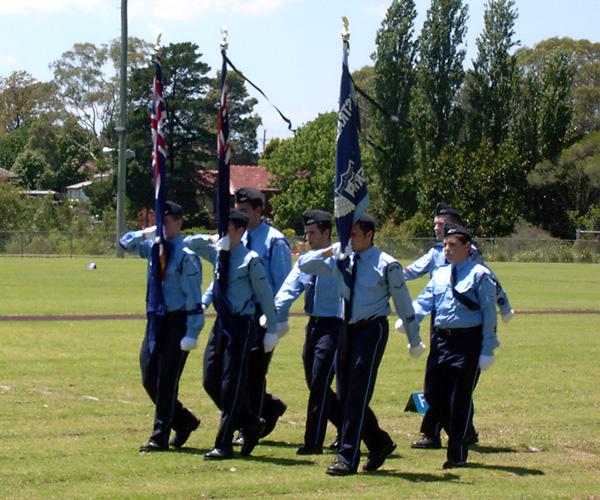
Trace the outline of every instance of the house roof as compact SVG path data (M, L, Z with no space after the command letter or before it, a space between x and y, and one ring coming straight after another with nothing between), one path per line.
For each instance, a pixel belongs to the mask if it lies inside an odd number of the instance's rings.
M278 189L269 186L269 183L273 177L271 173L267 171L261 166L239 165L230 165L230 194L234 194L237 189L248 186L258 189L262 192L278 192ZM214 188L217 180L217 170L205 170L199 172L199 180L202 185L208 188Z
M88 186L92 184L92 181L85 181L70 185L65 188L67 189L80 189L80 188Z
M0 178L7 179L15 179L19 177L19 176L9 171L2 168L0 168Z

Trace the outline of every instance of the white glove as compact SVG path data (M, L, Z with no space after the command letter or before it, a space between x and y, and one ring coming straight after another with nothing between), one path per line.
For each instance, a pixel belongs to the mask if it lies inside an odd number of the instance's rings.
M152 227L148 227L143 230L143 238L149 240L155 240L157 234L156 233L156 226L150 226Z
M265 316L263 313L259 319L259 323L261 327L266 328L267 322L266 314Z
M219 235L217 234L212 234L208 239L209 242L213 244L215 244L217 243L219 239Z
M230 249L230 240L229 235L225 235L225 236L221 238L216 242L215 246L218 252L219 251L223 250L225 251L229 251Z
M480 355L479 360L479 367L481 371L485 371L485 370L489 369L494 362L495 359L493 355L491 356Z
M395 329L400 332L406 333L406 330L404 326L403 321L401 318L397 318L399 319L395 322Z
M283 321L285 322L281 322L277 323L277 333L279 338L281 338L286 335L289 331L289 325L288 321Z
M272 351L278 343L279 341L279 337L277 333L266 333L264 337L263 344L265 353L268 353Z
M407 346L411 357L416 358L420 357L426 350L427 349L424 343L420 342L418 345L414 346L410 345L410 344Z
M337 242L333 244L331 248L333 255L336 260L343 260L347 258L352 252L352 248L351 243L348 243L346 247L342 253L341 242Z
M197 348L197 339L195 338L186 336L181 339L180 344L180 349L183 351L190 351L196 348Z
M503 315L501 315L501 318L504 323L506 323L508 322L513 318L514 314L514 310L512 309L511 308L510 312Z

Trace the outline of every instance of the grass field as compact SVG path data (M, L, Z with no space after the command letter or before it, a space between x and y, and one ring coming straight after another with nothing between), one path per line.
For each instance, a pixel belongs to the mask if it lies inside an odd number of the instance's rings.
M141 386L137 357L145 323L141 320L61 321L0 321L0 498L5 499L127 499L272 498L548 499L600 500L600 390L598 386L600 349L600 314L517 314L509 324L499 324L500 345L495 365L483 375L476 391L476 420L481 442L470 452L468 469L444 471L445 450L423 451L410 449L410 442L418 436L420 415L402 411L411 392L421 391L425 359L413 360L406 354L406 338L393 332L384 357L372 406L399 447L379 472L340 478L326 476L325 470L336 458L331 451L316 457L301 457L294 454L302 439L307 394L301 364L304 318L291 318L291 332L276 349L269 376L269 388L290 406L273 433L255 449L252 457L219 463L205 462L202 455L212 447L220 414L201 388L202 348L191 354L181 384L181 398L203 421L182 451L143 455L136 452L151 432L153 408ZM139 259L100 259L96 270L88 272L85 259L20 259L0 258L0 316L19 315L130 313L140 314L144 312L145 263ZM600 310L600 265L495 263L494 268L517 311ZM413 298L421 290L426 280L409 283ZM211 323L210 318L200 340L203 345ZM211 270L205 266L205 285Z

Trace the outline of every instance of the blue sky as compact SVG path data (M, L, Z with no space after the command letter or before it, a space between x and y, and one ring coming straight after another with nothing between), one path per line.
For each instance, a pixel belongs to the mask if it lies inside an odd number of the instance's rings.
M196 43L203 54L202 60L211 66L211 75L215 75L220 63L221 27L226 26L229 33L229 57L235 65L264 90L271 100L298 126L312 120L320 113L337 109L342 52L341 33L343 15L348 18L351 37L350 69L355 70L372 63L370 57L375 49L375 38L390 1L379 0L129 0L129 35L154 43L158 33L163 33L162 45L187 41ZM41 81L50 81L53 75L48 66L76 43L89 42L100 45L120 36L120 0L0 0L0 77L6 77L14 70L25 70ZM531 47L541 40L557 36L600 42L600 11L597 0L517 0L518 17L515 36L523 46ZM251 91L261 101L255 110L262 116L264 125L259 131L259 139L266 138L289 136L286 125L263 98ZM483 28L484 1L472 0L469 4L468 34L466 39L467 63L476 56L475 40ZM431 0L416 0L418 16L415 27L418 35Z

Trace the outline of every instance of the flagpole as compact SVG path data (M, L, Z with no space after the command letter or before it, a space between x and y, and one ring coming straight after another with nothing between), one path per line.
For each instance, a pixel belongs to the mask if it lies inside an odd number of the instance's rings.
M127 105L127 38L128 34L127 7L127 0L121 0L121 53L120 76L120 108L119 123L115 130L119 134L118 156L117 197L117 222L116 241L118 242L125 232L125 195L126 173L126 137L125 133L126 129ZM125 254L118 243L117 246L117 257L123 258Z

